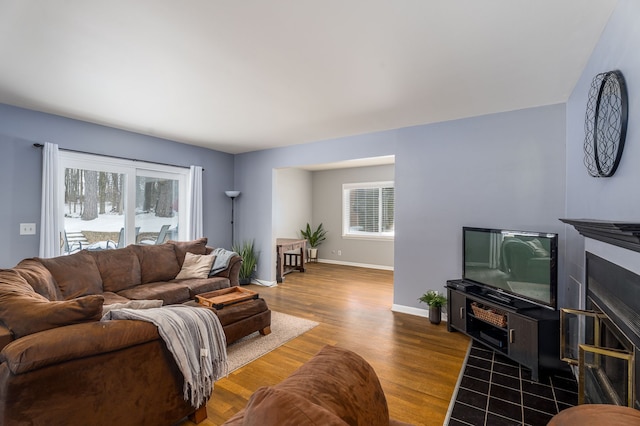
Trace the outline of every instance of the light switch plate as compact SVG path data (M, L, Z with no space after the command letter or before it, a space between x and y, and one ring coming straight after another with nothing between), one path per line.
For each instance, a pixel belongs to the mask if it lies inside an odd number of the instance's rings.
M20 235L35 235L36 233L36 224L34 223L21 223L20 226Z

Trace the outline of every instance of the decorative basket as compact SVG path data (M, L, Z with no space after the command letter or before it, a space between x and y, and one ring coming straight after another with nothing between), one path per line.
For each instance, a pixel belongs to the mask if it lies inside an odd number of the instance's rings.
M507 326L507 322L506 315L502 312L498 310L484 307L476 302L472 302L471 305L472 310L475 316L480 319L489 323L503 328Z

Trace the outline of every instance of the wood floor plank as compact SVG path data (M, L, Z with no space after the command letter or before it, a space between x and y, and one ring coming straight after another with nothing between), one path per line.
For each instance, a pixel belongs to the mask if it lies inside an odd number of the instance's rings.
M306 273L294 272L285 276L285 281L276 287L268 288L252 285L245 287L260 293L271 309L319 322L319 326L215 383L213 395L207 405L208 418L200 426L213 426L221 424L245 406L252 393L261 386L273 385L283 380L328 343L355 351L368 361L376 371L386 395L391 416L398 420L419 425L442 425L470 340L460 333L448 333L444 322L439 325L430 324L428 319L391 311L393 300L393 272L321 263L308 263ZM179 426L192 426L191 421L185 420Z

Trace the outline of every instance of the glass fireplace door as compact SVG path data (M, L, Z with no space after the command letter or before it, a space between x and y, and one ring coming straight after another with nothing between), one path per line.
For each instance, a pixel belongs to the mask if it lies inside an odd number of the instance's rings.
M560 311L561 337L560 348L562 360L578 367L579 403L595 403L633 406L634 396L633 382L634 378L634 352L627 339L615 326L604 313L597 311L578 310L565 308Z

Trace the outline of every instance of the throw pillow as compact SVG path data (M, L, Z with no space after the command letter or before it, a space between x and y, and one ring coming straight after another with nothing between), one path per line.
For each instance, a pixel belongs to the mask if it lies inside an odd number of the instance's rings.
M94 257L96 263L103 282L103 288L105 292L112 292L116 293L122 290L130 288L140 284L142 279L140 262L134 250L127 248L122 249L90 251L88 253Z
M214 262L216 256L212 255L198 255L187 252L181 269L175 279L207 278Z
M188 252L201 255L207 254L207 249L206 245L208 240L206 237L202 237L202 238L191 241L177 241L171 240L167 241L168 244L172 244L175 248L176 257L181 267L183 263L186 253Z
M96 263L93 257L87 251L82 251L71 255L48 258L35 258L41 263L51 272L65 300L73 299L81 296L93 294L101 294L103 291L103 283Z
M154 282L167 281L174 279L181 269L176 257L175 245L165 243L157 245L132 245L128 247L136 253L139 259L141 270L141 280L143 284Z
M244 413L243 426L283 426L292 425L344 426L348 424L332 412L309 401L291 392L284 391L273 387L261 387L251 396Z
M16 267L12 268L21 275L31 286L38 293L50 300L64 300L52 274L43 264L34 259L23 259Z
M100 295L91 295L65 301L49 301L43 296L33 291L26 281L15 271L11 270L0 271L0 319L12 332L16 339L27 335L62 326L100 320L104 298Z

